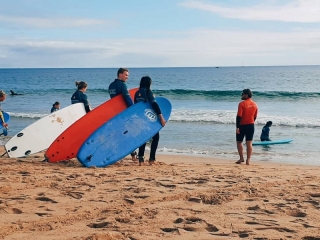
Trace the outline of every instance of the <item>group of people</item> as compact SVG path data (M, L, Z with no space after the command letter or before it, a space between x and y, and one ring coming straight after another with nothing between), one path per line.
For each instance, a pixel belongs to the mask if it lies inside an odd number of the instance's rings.
M258 112L258 106L252 99L252 91L249 89L243 89L241 96L241 101L238 106L236 121L236 138L238 154L239 154L240 159L235 163L240 164L244 162L249 166L252 153L252 142L255 129L254 125ZM127 88L126 82L129 77L129 70L125 68L119 68L117 72L117 77L109 86L109 94L111 98L122 94L128 108L129 107L136 103L143 101L146 102L150 102L154 110L159 117L162 126L166 126L166 122L162 115L161 110L158 104L151 89L152 79L148 76L141 77L140 86L133 99L131 97ZM87 83L83 81L75 82L77 89L73 94L71 98L71 104L79 103L83 103L87 113L91 111L90 103L86 94L85 93L88 87ZM149 164L155 164L156 157L155 157L160 137L159 132L152 137L149 161ZM139 161L139 165L144 164L144 155L146 144L145 142L139 149L138 154L135 152L131 153L132 159L134 161ZM261 141L271 141L269 137L270 128L272 124L272 121L268 121L262 130L260 138ZM0 106L0 117L1 123L4 128L8 128L8 125L5 120L1 110L1 103ZM60 109L60 102L55 102L52 106L51 113ZM0 103L6 99L6 93L2 90L0 90ZM245 137L246 143L246 160L244 159L243 150L243 141Z
M113 98L121 94L128 108L129 107L136 103L143 101L146 102L150 102L154 110L158 116L162 126L165 126L166 122L161 112L161 110L157 102L151 89L152 80L149 76L145 76L141 78L140 82L140 86L135 94L134 99L132 99L127 88L126 82L129 77L129 70L125 68L119 68L117 72L117 77L114 81L110 83L109 88L109 94L111 98ZM79 103L83 103L85 107L87 113L91 111L90 103L86 94L85 93L88 87L88 83L81 81L76 83L77 89L74 93L71 98L71 104ZM152 138L149 161L150 165L156 164L156 153L160 136L158 131ZM132 159L134 161L139 161L139 166L144 165L144 155L146 144L145 142L139 149L137 156L135 152L131 153ZM51 111L57 110L60 106L59 102L54 103Z

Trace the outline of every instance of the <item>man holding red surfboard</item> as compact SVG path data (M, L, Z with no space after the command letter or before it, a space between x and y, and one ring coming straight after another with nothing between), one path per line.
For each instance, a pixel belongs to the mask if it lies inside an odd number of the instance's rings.
M117 72L117 77L109 86L109 93L111 98L121 94L123 97L127 105L127 107L129 107L133 105L133 101L131 97L127 88L126 81L128 80L129 76L129 70L126 68L119 68ZM134 153L131 153L132 161L137 161L136 158L136 152L132 152Z

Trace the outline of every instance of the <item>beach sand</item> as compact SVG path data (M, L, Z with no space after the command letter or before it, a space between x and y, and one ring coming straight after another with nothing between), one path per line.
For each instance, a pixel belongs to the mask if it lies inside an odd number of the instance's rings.
M179 155L157 155L160 164L156 166L138 166L128 158L106 168L83 168L76 159L58 163L43 162L43 152L26 158L11 159L6 156L0 158L0 239L75 239L106 240L125 239L129 240L156 239L175 239L179 240L198 239L297 239L312 240L320 238L320 166L289 165L263 162L255 162L253 158L250 166L233 164L236 159L229 160ZM0 154L5 152L1 145Z

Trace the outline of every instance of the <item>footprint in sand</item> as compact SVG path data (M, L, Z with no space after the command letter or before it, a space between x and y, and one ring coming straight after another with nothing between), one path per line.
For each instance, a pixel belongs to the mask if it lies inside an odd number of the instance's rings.
M286 214L290 216L295 217L302 218L307 216L307 214L303 212L299 211L301 210L295 209L291 209L287 211L286 210Z
M107 222L103 222L99 223L92 223L88 225L87 226L91 228L105 228L111 223Z
M189 217L184 220L183 218L179 218L174 221L174 223L178 224L182 223L189 224L202 223L204 224L203 228L199 227L198 228L190 226L184 226L183 229L190 232L194 232L203 231L203 229L211 233L214 232L218 232L219 230L217 227L209 223L208 223L204 220L200 218L196 217ZM166 228L167 230L172 228ZM163 228L162 231L164 231Z
M15 208L0 208L0 214L20 214L23 212L19 209Z
M36 200L48 202L55 203L59 203L49 198L45 197L37 197Z

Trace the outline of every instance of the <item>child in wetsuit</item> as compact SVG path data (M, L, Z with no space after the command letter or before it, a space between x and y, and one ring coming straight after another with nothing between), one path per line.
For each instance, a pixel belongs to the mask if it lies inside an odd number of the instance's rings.
M263 127L260 138L261 141L271 141L271 139L269 137L270 128L272 125L272 121L268 121L264 127Z

